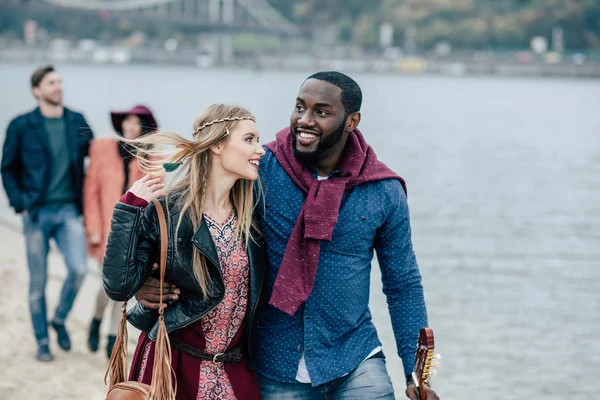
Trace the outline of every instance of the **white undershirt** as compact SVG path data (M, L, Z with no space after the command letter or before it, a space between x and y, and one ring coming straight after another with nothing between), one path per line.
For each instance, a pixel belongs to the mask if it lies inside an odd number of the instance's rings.
M299 382L304 383L311 383L311 381L305 360L304 353L303 353L298 366L297 374L295 379ZM369 358L380 351L381 351L382 347L378 345L365 359L365 360ZM320 180L327 180L329 177L318 176L317 179ZM344 376L348 374L344 374Z
M301 383L311 383L311 381L305 361L304 352L299 362L297 374L295 379ZM382 347L378 345L365 359L365 360L369 358L380 351L381 351ZM348 374L344 374L344 376Z

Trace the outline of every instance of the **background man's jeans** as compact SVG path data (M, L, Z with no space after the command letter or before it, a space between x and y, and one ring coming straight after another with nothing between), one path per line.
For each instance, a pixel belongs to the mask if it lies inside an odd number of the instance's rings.
M68 274L63 286L59 302L55 312L54 321L58 323L64 323L72 307L77 294L87 271L87 252L84 228L75 205L71 204L47 206L33 210L23 217L23 225L26 242L28 265L30 273L29 302L35 336L38 344L48 344L48 325L45 293L47 278L47 258L49 250L50 238L54 239L63 256L68 270Z
M263 400L346 400L384 399L389 400L394 400L394 390L386 368L385 358L371 358L366 360L353 371L347 375L317 387L298 382L294 383L282 383L257 374Z

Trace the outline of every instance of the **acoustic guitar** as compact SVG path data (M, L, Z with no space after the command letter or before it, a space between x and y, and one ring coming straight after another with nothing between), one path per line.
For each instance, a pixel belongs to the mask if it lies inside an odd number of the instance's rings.
M437 375L437 369L441 356L438 354L434 355L434 339L433 330L430 328L422 328L420 332L417 347L417 351L415 361L415 366L412 375L415 386L416 395L419 400L426 400L427 396L425 388L430 386L429 377Z

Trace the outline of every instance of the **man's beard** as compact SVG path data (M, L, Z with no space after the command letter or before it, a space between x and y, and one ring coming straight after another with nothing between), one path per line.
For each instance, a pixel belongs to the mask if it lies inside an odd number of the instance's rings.
M292 135L292 142L295 158L304 163L310 165L319 163L323 154L339 143L343 136L344 135L346 118L345 117L339 127L326 137L320 135L316 150L308 152L299 151L297 148L297 141L296 137L297 133L292 127L291 129L294 134Z
M61 99L58 101L56 101L48 97L42 97L42 100L46 103L52 106L58 106L62 105L62 96Z

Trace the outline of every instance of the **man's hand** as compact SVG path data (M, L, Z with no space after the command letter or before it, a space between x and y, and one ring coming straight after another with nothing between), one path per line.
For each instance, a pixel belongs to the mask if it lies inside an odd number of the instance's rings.
M417 400L417 396L415 392L415 385L412 381L407 385L406 394L407 398L411 399L412 400ZM425 389L427 394L427 398L421 400L440 400L439 396L431 389L426 386L425 385Z
M141 288L137 292L135 296L136 300L146 308L149 309L157 310L161 307L160 300L160 280L150 277L149 277ZM175 301L179 299L180 290L173 285L167 282L164 282L163 287L163 301L162 306L167 307L167 305L163 302ZM153 264L153 271L159 268L158 264Z

